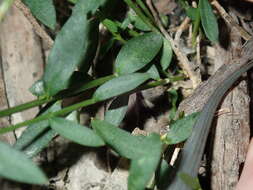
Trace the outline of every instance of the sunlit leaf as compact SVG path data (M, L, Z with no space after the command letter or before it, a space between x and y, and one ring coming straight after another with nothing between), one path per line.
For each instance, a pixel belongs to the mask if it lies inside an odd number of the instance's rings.
M162 36L159 34L151 32L152 33L147 33L131 39L123 46L118 55L116 59L116 72L121 75L122 74L132 73L142 68L146 65L152 61L159 51L162 45Z
M58 132L60 135L76 143L86 146L97 147L102 146L105 144L103 140L91 129L87 127L80 125L75 122L66 120L67 119L59 118L55 118L57 117L50 119L50 122L51 128Z
M114 78L104 84L97 89L93 96L94 99L99 100L104 100L124 93L134 89L144 82L150 78L149 74L147 73L132 73L134 74L129 74L117 77L118 78Z
M13 180L26 183L35 184L46 184L48 180L44 174L32 161L28 159L26 155L15 149L9 145L6 144L2 142L0 142L0 153L1 151L0 158L0 176Z

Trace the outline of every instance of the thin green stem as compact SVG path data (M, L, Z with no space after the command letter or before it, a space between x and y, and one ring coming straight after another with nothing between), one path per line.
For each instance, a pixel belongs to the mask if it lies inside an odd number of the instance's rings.
M159 32L159 31L152 23L149 19L149 18L144 15L141 9L132 2L132 0L124 0L128 6L134 10L135 12L142 20L144 22L149 26L151 30L155 32Z
M198 12L196 19L193 24L194 25L193 29L192 40L192 44L194 48L196 44L196 41L199 29L201 19L200 14L198 9L197 13Z
M14 0L5 0L1 3L0 8L0 23L11 6L13 4Z
M144 12L153 23L155 23L155 21L151 13L147 7L143 2L142 0L136 0L137 4L141 7Z
M59 116L63 116L75 110L79 109L83 107L87 107L88 106L105 100L88 99L79 103L66 107L61 110L54 112L53 112L39 116L33 119L22 122L15 125L11 125L0 129L0 134L3 134L14 130L19 128L33 124L44 120L47 120L53 117ZM154 81L156 82L151 82L140 87L135 90L136 91L152 88L157 86L162 85L169 83L169 80L167 79L162 79L164 80Z
M90 99L83 101L79 103L72 105L55 112L53 112L39 116L31 120L29 120L19 123L15 125L10 125L9 127L1 128L0 130L0 134L6 133L17 129L22 127L30 125L41 121L49 119L53 117L59 116L63 116L66 114L78 109L82 107L85 107L89 105L96 104L94 103L99 102L93 99Z
M115 77L115 75L110 75L108 76L99 78L95 80L89 82L85 84L79 88L75 90L75 89L70 90L59 96L48 98L35 100L10 108L0 111L0 117L2 117L6 116L19 112L35 107L39 106L43 104L58 100L60 100L67 97L73 96L82 92L89 89L94 88L103 84L111 79Z
M21 112L21 111L29 109L34 107L39 106L43 104L47 103L53 100L54 98L45 99L47 98L43 99L39 99L28 102L24 104L19 105L11 108L0 111L0 117L2 117L10 115L14 113Z

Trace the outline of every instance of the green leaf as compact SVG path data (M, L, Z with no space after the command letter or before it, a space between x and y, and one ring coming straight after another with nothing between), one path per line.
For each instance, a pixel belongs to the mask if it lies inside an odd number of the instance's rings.
M218 42L218 39L219 33L217 21L210 4L208 0L199 0L199 7L201 19L202 26L203 26L205 34L210 41L214 42Z
M105 121L106 121L116 126L119 126L122 120L123 120L128 108L128 105L129 95L123 95L114 99L108 109L105 114Z
M166 136L166 140L165 138L166 143L171 144L177 144L181 142L186 140L191 134L192 133L192 129L196 121L199 114L199 112L195 112L197 113L194 113L185 117L174 122L172 124L170 127L170 129Z
M117 33L118 31L118 27L117 23L109 19L104 19L103 21L103 25L112 33Z
M160 63L162 67L163 70L165 71L169 66L171 62L173 56L173 52L169 41L167 39L163 38L163 47L161 59Z
M31 158L32 157L36 156L39 153L46 147L47 147L50 142L53 138L57 136L58 133L54 130L50 128L49 127L49 123L48 126L40 135L36 137L37 138L28 145L23 151L27 156ZM77 112L75 111L71 113L65 118L69 120L77 121Z
M131 8L129 12L128 13L128 17L126 18L129 18L130 22L138 29L142 31L151 31L150 27L144 22L143 22L141 18L137 15L136 14Z
M171 109L169 113L169 120L171 124L173 122L177 112L177 102L179 97L177 96L179 96L177 90L175 89L171 89L173 90L169 90L168 92L169 98L170 103L171 101Z
M95 130L98 135L103 138L103 140L117 152L122 156L131 159L137 159L146 154L148 147L148 151L149 151L154 148L155 149L156 148L156 144L152 144L151 141L144 136L134 136L127 132L115 126L108 122L99 120L92 120L91 124L92 126Z
M93 57L95 53L95 48L97 43L98 31L98 24L97 20L93 19L88 20L86 13L88 8L86 6L89 1L83 0L79 0L74 9L72 15L59 33L56 38L55 43L49 55L48 62L43 79L44 80L47 93L47 95L52 96L62 90L67 88L72 74L77 67L81 67L82 71L86 72L87 68L89 68L90 62Z
M157 183L158 189L162 189L160 190L166 189L166 187L168 187L170 182L169 178L171 173L173 172L173 170L172 166L170 166L163 158L160 164L160 166L157 172Z
M128 189L131 190L144 190L148 183L151 179L155 172L160 160L162 149L162 143L161 143L159 135L155 134L151 134L150 136L144 137L146 142L145 143L146 146L144 147L143 148L145 152L142 156L137 159L132 161L131 164L129 176L128 181Z
M22 182L32 184L46 184L48 180L47 179L43 172L30 160L24 154L8 145L2 142L0 142L0 153L1 151L0 158L0 176L13 180L20 182Z
M55 29L56 21L56 13L54 5L52 0L22 0L30 9L33 15L44 24L50 28L53 29Z
M86 146L97 147L102 146L105 144L103 140L92 130L87 127L80 125L75 122L69 121L62 118L51 118L50 121L51 128L58 132L60 135L76 143Z
M134 89L144 82L150 78L148 77L150 77L148 73L132 73L134 74L129 74L117 77L112 79L101 86L96 90L93 96L93 98L99 101L107 99L124 93Z
M197 8L190 7L186 9L186 13L189 18L194 21L196 20L199 14L199 9Z
M34 95L38 97L42 97L44 96L46 92L45 93L44 81L40 79L41 80L36 81L29 89L30 92Z
M40 136L43 136L43 133L49 129L49 124L47 120L30 125L24 130L22 134L17 140L13 147L19 150L29 149L29 145L30 145L36 141ZM53 112L57 111L61 109L61 103L59 102L57 102L54 104L41 114L42 115L52 112Z
M163 43L161 35L153 32L150 32L131 39L123 46L118 55L116 59L116 72L121 75L123 74L132 73L142 68L146 65L152 61L159 51Z
M149 66L149 68L146 72L151 76L149 77L155 80L159 80L160 78L159 72L155 64L151 64L153 65Z
M202 190L202 189L199 182L198 178L195 178L185 173L180 173L178 174L181 179L182 180L183 180L185 184L193 190Z

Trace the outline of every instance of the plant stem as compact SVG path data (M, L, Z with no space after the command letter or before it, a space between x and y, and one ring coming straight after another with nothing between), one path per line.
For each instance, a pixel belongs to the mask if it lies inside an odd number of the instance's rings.
M192 44L194 48L196 44L196 40L199 29L201 19L199 10L198 9L198 13L195 21L194 22L193 32L192 37Z
M5 0L1 3L0 8L0 22L1 22L6 13L9 9L13 3L15 1L13 0Z
M153 23L155 23L155 21L151 13L144 3L143 2L142 0L136 0L137 4L141 7L144 12Z
M159 32L159 31L152 23L143 13L141 9L132 2L132 0L124 0L128 6L134 10L135 12L142 20L144 22L149 26L151 30L155 32Z
M29 125L45 120L49 119L53 117L59 116L63 116L66 114L78 109L82 107L86 107L86 106L94 104L98 102L94 99L90 99L83 101L79 103L72 105L55 112L53 112L39 116L33 119L22 122L15 125L11 125L8 127L7 127L0 129L0 134L6 133L12 131L21 127Z
M41 105L45 103L47 103L54 100L54 98L46 98L44 99L39 99L28 102L24 104L19 105L11 108L0 111L0 117L2 117L10 115L14 113L20 112L24 110L25 110Z
M92 88L99 86L103 84L111 79L115 77L115 75L110 75L108 76L99 78L95 80L89 82L85 84L79 88L75 90L72 90L68 91L62 95L54 97L41 99L36 100L25 103L17 106L0 111L0 118L6 116L19 112L47 103L58 100L60 100L67 97L73 96L80 93Z
M3 134L14 130L25 126L29 125L45 120L49 119L53 117L59 116L63 116L75 110L79 109L83 107L87 107L88 106L105 100L101 100L91 99L93 98L86 100L76 104L66 107L61 110L42 115L30 120L25 121L17 124L8 126L0 129L0 134ZM162 80L157 81L153 82L150 82L136 89L135 91L138 91L151 88L169 83L170 82L168 79L164 79Z

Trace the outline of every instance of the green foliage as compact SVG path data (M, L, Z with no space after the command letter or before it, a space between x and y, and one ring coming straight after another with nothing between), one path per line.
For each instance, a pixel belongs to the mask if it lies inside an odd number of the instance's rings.
M171 62L173 55L173 53L170 42L167 39L163 38L163 46L161 59L160 63L162 67L163 70L165 71L169 66Z
M143 190L150 184L162 189L167 187L168 181L166 180L171 168L163 158L163 151L165 147L185 141L191 134L193 126L197 118L198 112L175 121L178 103L178 92L174 90L169 91L171 106L169 118L170 122L170 130L165 136L161 137L157 134L151 134L147 136L135 136L119 127L127 112L128 108L129 94L138 91L166 84L178 80L176 73L180 72L178 66L172 63L173 51L170 43L161 32L155 19L142 0L124 0L129 9L125 17L118 21L119 16L110 11L115 4L110 0L67 0L75 5L69 18L63 19L57 25L61 28L54 31L56 24L56 17L55 8L52 0L23 0L35 17L48 27L52 35L56 34L54 45L49 54L44 75L30 89L31 93L37 96L38 100L9 109L0 111L0 117L7 116L26 109L48 103L35 118L9 127L0 129L0 134L16 129L22 126L28 126L16 143L11 147L0 142L0 150L4 153L0 155L0 176L22 182L36 184L45 184L47 179L40 169L26 157L33 157L46 147L53 138L58 134L78 144L93 147L108 146L121 156L131 160L128 182L128 190ZM193 42L199 33L201 23L207 37L213 42L218 41L218 29L217 22L208 0L199 0L199 8L193 8L184 0L180 0L181 5L193 22ZM104 121L92 119L91 124L93 129L79 124L77 120L78 109L113 98L114 98L106 112ZM73 97L80 94L86 91L85 97L92 97L66 107L61 105L65 98ZM180 174L182 179L193 189L201 189L196 180L184 174ZM109 72L100 73L98 65L103 65L103 69L111 67ZM101 39L98 47L99 24L103 24L106 28L101 28ZM168 28L168 18L164 14L161 21ZM89 89L97 87L95 92ZM115 0L119 4L124 2ZM150 80L154 82L144 83Z
M137 16L135 12L132 10L131 9L128 13L128 17L127 17L132 24L138 29L142 31L149 31L151 30L149 26L144 22L142 20L139 16Z
M131 159L137 159L146 153L145 149L146 144L145 146L146 139L142 136L134 136L127 132L105 121L97 120L92 120L91 125L92 123L92 126L95 130L98 135L103 138L107 145L111 146L117 153L122 156Z
M60 32L57 36L53 47L50 53L47 64L45 73L43 78L45 85L47 95L52 96L56 94L60 91L67 88L69 84L71 76L77 67L84 67L89 68L89 63L92 57L91 55L94 54L94 44L96 44L98 31L98 22L95 20L88 20L87 9L86 4L87 6L87 1L83 0L80 0L76 5L71 16Z
M133 38L126 43L120 51L116 59L116 72L120 75L131 73L132 73L139 70L152 61L159 51L162 46L162 36L159 34L151 32L152 33L147 33L137 37Z
M47 179L45 175L43 173L32 161L28 159L26 155L8 145L4 143L0 142L0 152L1 150L0 159L0 176L13 180L26 183L35 184L45 184L47 183Z
M181 173L177 174L180 176L181 180L183 180L183 181L187 186L193 190L202 190L202 189L199 182L198 178L194 178L191 176L185 173Z
M53 29L55 29L56 23L56 13L55 8L53 2L53 0L22 0L30 9L33 15L44 24L50 28Z
M127 111L128 105L129 95L122 95L113 100L110 106L106 112L105 115L105 121L106 121L116 126L119 126L121 122L124 118L125 115Z
M177 109L177 103L179 98L178 95L179 97L177 90L173 89L168 91L170 103L171 103L171 108L169 114L169 120L171 124L173 122L176 115Z
M131 190L144 190L150 180L155 173L155 171L159 163L161 154L162 152L162 144L160 140L160 137L156 134L151 134L150 136L144 137L145 141L143 141L145 146L143 146L144 151L142 156L136 159L132 160L130 170L128 181L128 189ZM134 145L137 146L139 145Z
M51 128L58 132L60 135L74 142L85 146L96 147L102 146L104 145L104 141L90 129L88 127L82 126L78 124L75 122L66 120L62 118L53 118L51 119L50 120L50 124Z
M38 97L43 97L46 93L44 85L44 81L40 79L41 80L36 81L30 88L29 91L34 95Z
M93 97L95 100L104 100L110 98L114 96L120 95L124 93L134 89L144 82L149 79L149 74L145 73L132 73L134 74L129 74L117 77L107 82L98 88L94 94Z
M162 150L162 144L159 135L155 134L152 134L148 136L134 136L127 132L105 121L93 120L92 125L98 135L102 137L106 143L116 151L120 155L127 158L132 159L130 172L128 182L128 186L129 190L144 190L147 184L151 178L153 174L154 174L159 162Z
M219 34L217 21L210 4L208 0L199 0L199 7L201 19L202 26L203 26L205 34L210 41L214 42L218 42L218 40Z
M165 140L167 144L177 144L184 141L190 136L194 125L198 117L199 113L200 112L195 112L197 113L194 113L181 119L177 120L171 124L169 131L166 136L166 138Z
M21 136L17 139L16 143L13 145L15 149L22 150L28 152L29 152L29 156L31 156L35 155L35 151L31 151L30 146L34 144L36 144L37 147L41 146L37 144L38 140L46 133L46 134L50 132L48 131L49 127L49 124L47 120L45 120L31 125L26 128L23 132ZM57 111L61 109L61 107L60 102L56 102L55 104L50 107L44 112L41 115L47 114L48 113Z

